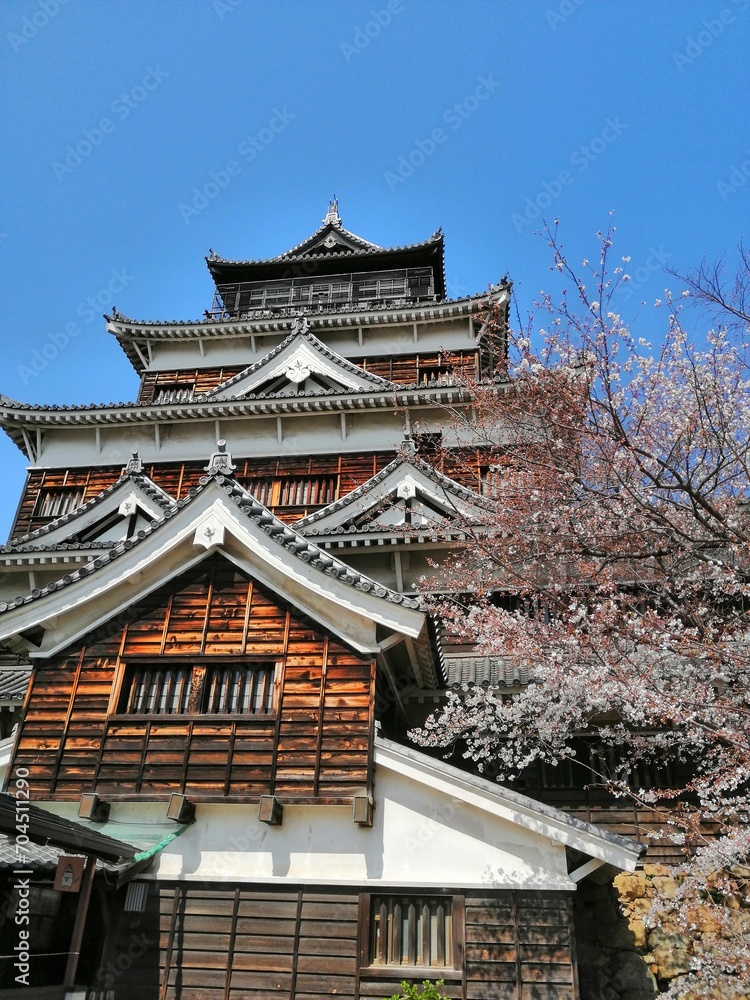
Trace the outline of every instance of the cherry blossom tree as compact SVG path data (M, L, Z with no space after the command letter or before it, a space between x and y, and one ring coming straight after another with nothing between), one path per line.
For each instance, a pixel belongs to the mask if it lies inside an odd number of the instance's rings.
M663 330L653 344L634 336L614 307L619 282L627 282L627 257L612 266L612 230L601 235L597 261L584 260L580 275L566 255L555 225L546 231L555 265L569 288L556 303L548 295L540 302L543 326L534 318L507 331L503 313L489 308L485 316L485 340L508 343L507 363L492 378L467 383L475 405L452 412L458 440L478 442L486 505L481 524L467 525L474 542L445 569L445 597L430 599L446 633L476 645L477 652L515 659L527 668L531 680L516 693L479 686L448 695L447 705L412 736L421 745L459 748L481 768L508 782L536 761L558 762L576 755L574 737L591 733L617 753L618 769L591 771L590 781L657 811L672 842L684 845L675 898L655 903L650 921L695 932L690 972L671 983L670 996L750 996L750 579L750 373L748 367L750 259L742 252L737 279L727 280L722 265L700 267L683 278L684 292L655 302ZM672 762L688 778L672 786L636 791L629 775L642 761ZM711 310L714 326L697 339L687 336L684 310L693 303Z

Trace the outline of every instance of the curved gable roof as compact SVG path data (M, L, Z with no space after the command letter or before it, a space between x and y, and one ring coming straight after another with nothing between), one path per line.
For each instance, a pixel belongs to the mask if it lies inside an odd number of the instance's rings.
M390 530L394 525L392 519L382 522L378 518L391 506L402 505L409 500L420 518L425 517L432 525L459 520L464 523L478 521L483 509L483 498L438 472L427 463L413 456L403 453L380 472L340 499L296 522L294 527L306 536L320 536L343 532Z
M424 641L427 621L419 600L392 591L323 551L275 517L231 477L218 470L203 477L200 485L134 537L119 542L61 579L9 602L0 602L0 642L36 656L50 656L216 551L295 605L354 648L372 653L378 650L377 627ZM434 684L434 669L428 660L427 681Z
M61 543L69 539L77 540L81 533L90 533L100 523L114 515L126 518L140 511L150 519L159 518L163 512L175 507L175 501L134 464L141 465L137 461L131 462L119 479L100 493L68 513L0 548L0 552L21 549L44 548Z
M302 384L310 374L317 374L332 382L340 389L353 391L394 390L398 388L395 384L372 374L348 361L329 348L304 327L305 319L301 319L297 329L258 362L250 366L212 390L196 398L196 400L209 400L227 398L237 398L249 395L272 379L286 377L292 383Z

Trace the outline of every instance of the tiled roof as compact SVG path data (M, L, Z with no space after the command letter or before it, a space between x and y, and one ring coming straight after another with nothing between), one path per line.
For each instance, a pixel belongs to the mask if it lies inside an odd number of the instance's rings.
M251 265L283 262L300 254L302 248L321 236L329 228L354 241L359 245L359 249L342 248L341 252L334 252L315 254L304 254L305 259L329 258L339 256L360 256L375 253L393 253L427 247L443 240L442 230L439 229L426 240L407 245L383 247L374 244L359 237L347 230L340 224L325 222L315 232L293 247L281 254L274 257L262 259L230 259L215 255L205 258L210 268L211 263L239 265Z
M0 834L0 870L22 867L29 867L35 869L55 869L60 855L67 852L60 848L39 845L32 842L24 845L23 853L18 853L14 838L4 834Z
M441 659L447 685L457 689L463 686L484 686L519 687L528 684L531 678L531 671L528 663L520 663L513 658L507 656L453 655L447 654Z
M317 530L315 524L334 512L355 504L361 499L365 498L382 482L401 466L412 466L430 479L443 490L470 502L475 503L482 500L477 494L440 473L427 463L420 459L402 454L391 462L381 471L340 499L294 523L296 529L310 535L325 534L329 532L325 529ZM348 525L345 531L356 531L357 527ZM333 532L338 531L337 527L328 530ZM370 526L366 526L364 530L370 530ZM381 530L378 526L371 530Z
M214 481L224 493L232 499L238 510L246 517L256 522L271 539L291 552L295 557L332 577L363 592L371 592L376 596L408 608L421 609L422 605L419 599L411 598L385 587L336 558L329 555L272 514L232 477L216 472L202 477L199 486L193 487L185 498L175 502L174 506L165 510L161 520L152 521L149 526L139 530L134 537L121 541L75 570L41 588L36 588L29 594L17 597L13 600L0 602L0 615L38 600L96 573L101 568L142 542L202 492L210 482Z
M27 690L31 671L30 667L10 669L0 667L0 701L23 701Z
M0 547L0 552L15 551L33 541L40 539L61 526L77 522L84 515L88 513L106 498L116 491L126 482L131 482L138 487L161 508L166 510L174 505L174 501L144 473L126 470L117 481L79 507L47 524L21 537L12 543ZM69 543L63 543L66 548L91 548L108 547L113 543Z
M279 310L256 310L252 317L243 317L239 319L219 319L211 318L195 319L149 320L133 318L120 313L112 316L104 314L110 324L146 328L155 332L161 329L178 327L194 329L198 334L201 328L215 329L218 327L230 329L239 325L255 322L292 322L299 311L299 306L295 304ZM396 300L393 305L378 303L373 304L368 300L355 304L345 303L342 308L330 303L330 309L315 311L314 316L326 316L349 312L366 314L389 313L411 310L421 311L439 309L440 307L479 304L488 298L487 290L464 296L442 299L431 303ZM127 330L119 329L116 335L123 336L131 335ZM265 263L262 261L231 261L228 263ZM501 284L500 290L506 289L510 283Z

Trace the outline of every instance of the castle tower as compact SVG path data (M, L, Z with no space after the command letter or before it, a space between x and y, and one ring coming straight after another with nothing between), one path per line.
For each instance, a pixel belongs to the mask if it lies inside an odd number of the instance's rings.
M442 233L416 244L384 249L346 230L334 198L319 229L296 246L269 260L229 261L211 252L206 261L216 289L211 310L195 322L139 321L114 312L106 322L142 381L135 403L37 407L0 397L0 424L29 459L29 472L9 542L0 551L0 648L9 665L28 664L31 675L22 724L17 728L6 788L28 787L34 807L25 862L33 877L31 984L37 987L84 985L98 996L136 998L378 996L393 992L401 979L443 978L450 996L476 998L543 983L560 998L577 995L570 904L577 880L597 868L633 869L639 846L408 747L405 732L414 704L428 712L453 671L414 584L464 537L455 525L480 509L481 462L456 478L426 461L437 442L455 445L445 406L471 402L460 374L491 374L477 307L488 299L507 308L509 283L468 299L446 299ZM52 881L58 854L76 850L88 858L79 897ZM0 929L1 954L12 954L11 922ZM12 965L0 962L0 988L12 985ZM124 953L131 957L126 976L112 963Z

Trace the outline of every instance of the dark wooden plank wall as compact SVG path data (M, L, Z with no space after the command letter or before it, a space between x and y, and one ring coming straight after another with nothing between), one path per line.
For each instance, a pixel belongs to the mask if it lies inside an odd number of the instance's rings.
M235 455L233 459L237 467L235 477L252 493L254 482L310 476L335 476L335 499L345 496L387 466L395 458L394 451L365 453L360 455L333 455L289 457L281 459L243 459ZM33 470L29 473L26 487L11 536L11 541L49 522L50 518L39 517L35 510L40 490L83 487L83 502L87 502L117 481L123 470L123 466L108 466L89 470L63 469ZM173 498L182 499L205 473L206 461L144 465L144 472ZM432 462L444 473L469 488L480 491L482 487L482 453L470 452L462 456L441 455L439 448L424 446L419 456ZM279 506L270 507L280 518L289 523L320 507Z
M384 997L398 991L400 980L440 979L439 970L420 970L419 975L402 975L396 966L391 973L381 967L376 975L360 963L358 912L359 894L353 890L319 891L314 888L211 885L204 883L153 883L145 914L118 914L98 982L114 990L114 1000L271 1000L314 1000L331 995L347 1000ZM445 995L470 1000L571 1000L577 996L569 899L567 894L506 892L466 898L465 926L466 952L464 968L446 982ZM136 953L124 976L113 975L118 956ZM149 942L139 955L132 941Z
M466 1000L576 1000L577 984L570 898L565 893L523 892L502 892L496 897L466 897L466 912L465 942L466 956Z
M454 371L460 378L475 379L478 374L478 352L439 353L406 355L392 355L386 358L368 358L362 357L350 359L352 363L379 377L401 384L409 385L414 383L425 384L439 372Z
M343 802L368 789L372 750L374 660L354 654L283 605L278 599L218 558L150 596L111 627L107 635L93 636L80 649L52 662L38 665L14 763L30 769L33 797L71 800L94 787L106 798L150 795L162 798L172 791L185 791L197 799L252 801L272 792L285 799ZM279 711L269 716L106 716L118 667L139 657L158 658L161 666L173 655L209 665L213 656L255 656L281 664Z
M235 376L245 369L246 365L233 366L202 369L187 369L158 372L151 372L144 374L137 399L137 404L150 404L163 389L172 387L183 386L187 389L193 389L196 394L208 392L216 388L223 382Z

